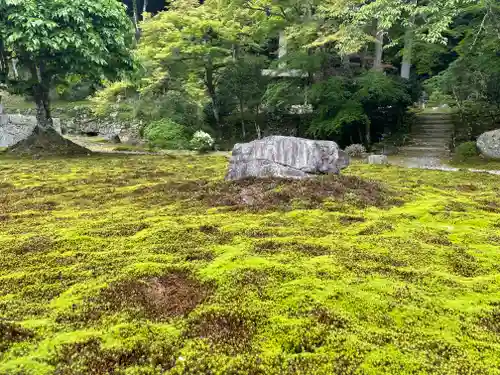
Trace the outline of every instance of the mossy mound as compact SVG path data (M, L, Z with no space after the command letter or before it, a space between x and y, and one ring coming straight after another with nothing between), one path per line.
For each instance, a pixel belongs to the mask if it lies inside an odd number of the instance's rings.
M342 175L303 181L270 180L223 182L227 161L224 157L95 155L83 158L31 160L0 156L0 374L185 374L315 375L348 374L500 374L500 328L499 323L500 265L500 180L498 176L402 169L396 167L353 165Z
M383 208L403 203L396 191L388 189L382 183L353 176L330 175L322 177L301 180L269 178L259 179L247 179L234 182L201 180L195 180L179 182L170 182L139 188L134 192L141 198L155 196L155 201L164 203L181 202L191 204L195 202L200 202L210 207L225 207L231 210L272 211L287 211L297 208L321 208L334 205L337 209L343 205L355 206L359 208L373 206Z
M37 126L31 134L26 138L20 141L7 149L7 152L14 155L26 155L38 157L43 156L71 156L86 155L91 153L91 151L63 137L53 129L44 130Z

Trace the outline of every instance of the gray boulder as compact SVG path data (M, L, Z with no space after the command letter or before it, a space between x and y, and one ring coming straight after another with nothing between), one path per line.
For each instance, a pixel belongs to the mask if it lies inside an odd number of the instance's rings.
M500 159L500 129L495 130L484 133L478 138L477 142L477 146L482 155L491 158L496 159Z
M272 136L248 143L236 144L233 149L226 180L237 180L252 177L260 178L267 177L288 178L299 179L312 177L319 174L338 173L349 165L349 157L335 142L310 140L301 138L281 136Z

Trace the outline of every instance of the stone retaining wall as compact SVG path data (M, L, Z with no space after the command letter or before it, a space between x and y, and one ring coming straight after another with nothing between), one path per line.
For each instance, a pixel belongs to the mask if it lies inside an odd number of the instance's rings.
M37 123L36 116L27 116L16 114L0 114L0 147L8 147L13 145L27 137L31 134ZM60 119L53 119L55 128L60 134L61 130Z

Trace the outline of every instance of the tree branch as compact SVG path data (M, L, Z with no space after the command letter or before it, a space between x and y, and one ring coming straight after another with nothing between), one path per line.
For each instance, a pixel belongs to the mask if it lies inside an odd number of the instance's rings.
M485 14L483 18L478 32L475 36L474 40L470 48L472 51L472 49L475 45L477 42L479 37L482 32L483 28L484 30L485 23L489 13L489 9Z
M270 8L266 8L254 7L250 5L247 3L246 3L242 6L246 9L247 9L266 12L265 13L269 16L273 16L282 17L282 18L287 19L286 15L284 12L282 7L280 7L281 11L281 15L280 13L274 13L270 11Z

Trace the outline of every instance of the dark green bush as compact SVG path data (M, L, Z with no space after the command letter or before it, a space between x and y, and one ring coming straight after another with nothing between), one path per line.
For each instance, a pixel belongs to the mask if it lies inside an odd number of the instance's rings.
M458 162L463 162L471 158L475 157L479 155L479 152L477 148L476 143L477 142L466 142L461 144L457 147L456 147L454 155L454 160Z
M164 149L176 150L187 149L189 145L189 135L185 127L169 119L163 119L150 123L144 130L144 135L151 146Z

